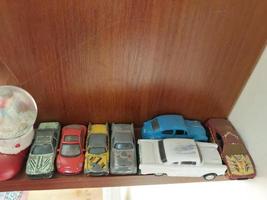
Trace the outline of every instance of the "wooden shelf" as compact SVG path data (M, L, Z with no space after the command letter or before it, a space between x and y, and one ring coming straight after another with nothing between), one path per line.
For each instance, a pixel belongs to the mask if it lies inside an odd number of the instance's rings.
M83 188L106 187L127 186L144 185L167 184L181 183L198 182L203 182L206 181L202 178L180 177L157 176L149 175L140 175L116 176L94 177L89 177L82 174L78 175L70 176L65 176L56 174L54 178L50 179L45 179L33 180L28 178L23 172L15 178L10 180L1 182L0 185L0 191L15 191L38 190L63 189L78 188ZM215 180L216 181L228 180L223 176L218 176Z

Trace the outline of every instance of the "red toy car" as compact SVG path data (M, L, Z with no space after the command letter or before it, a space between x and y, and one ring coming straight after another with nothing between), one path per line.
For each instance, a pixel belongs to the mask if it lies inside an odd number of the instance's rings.
M29 148L26 148L26 149L22 151L17 154L4 154L0 153L0 181L2 181L10 179L17 175L21 169L24 163L25 158L28 152Z
M60 146L58 152L56 163L57 169L58 172L67 175L74 174L78 174L83 170L84 158L84 150L86 131L86 126L82 125L67 125L69 126L65 126L62 130L62 134Z
M233 126L228 120L224 119L216 118L218 119L209 119L205 124L209 130L211 135L211 140L218 144L218 149L225 164L227 165L228 169L226 174L229 179L243 179L254 178L256 174L255 166L253 161L241 138Z

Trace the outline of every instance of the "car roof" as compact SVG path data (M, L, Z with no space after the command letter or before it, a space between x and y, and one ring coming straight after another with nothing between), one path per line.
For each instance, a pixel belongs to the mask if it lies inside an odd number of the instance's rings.
M165 139L163 140L165 152L168 164L169 163L186 161L190 161L195 162L199 164L201 162L200 160L200 156L197 145L194 140L190 139L177 139L171 138L173 139Z
M216 119L211 119L207 121L208 127L212 128L213 130L221 136L224 142L224 144L242 144L241 140L237 132L233 126L228 120L224 119L219 119L220 118Z
M54 132L56 132L52 129L43 129L39 130L37 129L35 134L37 135L35 136L36 138L42 136L46 136L53 137L54 136Z
M88 143L89 147L106 147L107 141L107 136L103 134L91 134L89 138L89 139Z
M166 130L183 130L188 131L184 122L184 120L183 116L179 115L162 115L155 118L153 119L157 119L159 123L159 128L161 131Z
M54 136L54 130L50 129L46 129L48 130L37 130L36 132L35 141L34 139L34 144L40 144L51 143Z

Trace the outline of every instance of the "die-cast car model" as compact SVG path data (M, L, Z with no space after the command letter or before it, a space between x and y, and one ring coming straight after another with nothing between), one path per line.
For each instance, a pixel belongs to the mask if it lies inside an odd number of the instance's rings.
M29 177L34 179L43 178L50 178L53 176L54 172L54 164L60 133L60 124L57 122L45 122L40 124L35 134L35 138L31 148L30 151L26 166L26 173Z
M191 139L182 139L172 138L170 139L164 139L160 140L152 139L142 139L138 140L139 150L139 162L140 160L139 169L141 174L150 174L161 175L165 174L169 176L203 177L207 180L212 180L218 175L224 175L227 168L226 166L222 164L222 161L219 154L217 150L217 145L213 143L196 142Z
M246 179L255 177L256 173L255 166L251 157L242 140L233 126L228 120L224 119L216 118L218 119L210 119L206 122L206 126L207 126L210 132L212 141L218 144L218 149L224 162L228 168L226 175L231 179Z
M109 173L109 139L108 124L89 124L88 129L88 133L86 141L86 152L85 156L84 173L90 175L97 176L104 175L108 175Z
M59 148L56 162L57 170L59 173L67 175L75 174L79 174L83 169L84 157L84 148L86 133L86 126L82 125L74 124L70 125L68 125L63 127L61 137L61 142Z
M110 157L110 173L113 174L123 175L124 174L136 174L137 172L136 148L135 145L134 128L133 124L114 124L113 122L112 126L111 143L110 152L111 156Z
M144 123L141 134L143 139L154 139L175 138L190 138L199 141L207 141L208 139L206 132L204 128L199 121L185 120L184 120L183 116L179 115L161 115L145 122Z

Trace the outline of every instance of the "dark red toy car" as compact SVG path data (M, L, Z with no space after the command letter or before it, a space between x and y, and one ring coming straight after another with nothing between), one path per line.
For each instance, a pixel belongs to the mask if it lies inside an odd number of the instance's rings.
M0 153L0 181L2 181L10 179L17 175L21 169L24 163L25 158L28 152L29 148L26 148L26 149L17 154L4 154Z
M82 125L67 125L69 126L65 126L62 130L62 134L60 146L58 152L56 164L58 172L67 175L75 174L79 174L83 170L84 158L84 150L86 131L86 126Z
M255 177L256 173L255 167L254 163L252 159L241 138L231 123L231 122L225 119L217 118L213 119L209 119L206 123L206 127L209 129L211 136L211 140L218 144L218 149L224 162L228 168L226 175L231 179L246 179Z

